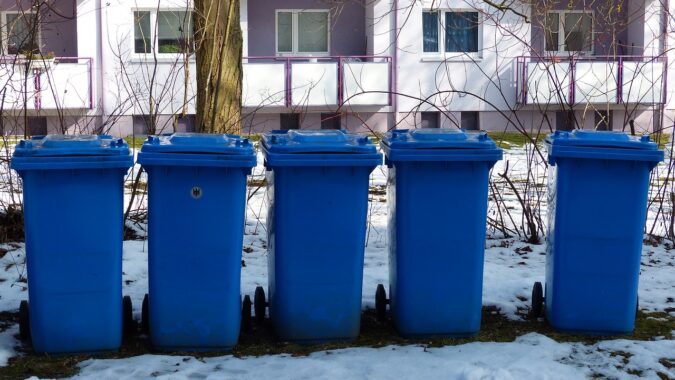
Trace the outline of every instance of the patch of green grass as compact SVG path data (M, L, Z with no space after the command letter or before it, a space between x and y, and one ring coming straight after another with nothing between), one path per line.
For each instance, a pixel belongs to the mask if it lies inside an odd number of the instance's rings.
M248 138L251 142L255 143L260 141L261 139L261 134L245 134L241 137Z
M147 182L142 181L138 181L137 185L136 186L136 191L143 192L147 192ZM125 182L125 188L130 189L134 189L134 182Z
M147 137L138 137L128 136L123 139L126 141L130 148L140 149L145 141Z
M365 310L362 315L360 335L353 342L340 342L310 345L302 345L277 341L274 337L270 321L266 319L262 324L254 323L251 331L242 331L239 342L230 354L237 357L269 355L286 353L295 356L304 356L319 351L333 350L352 347L381 347L389 345L422 345L426 347L452 346L473 342L512 342L518 337L531 332L543 334L559 342L577 342L592 344L602 340L622 338L636 340L650 340L656 337L673 338L672 333L675 329L675 318L667 313L638 313L635 332L631 335L607 337L576 335L556 332L543 320L510 321L494 307L483 307L481 331L474 337L406 339L398 335L393 323L390 319L382 323L377 321L374 310ZM143 334L125 339L120 352L92 355L50 356L33 354L29 345L22 346L19 350L23 355L10 359L8 366L0 368L0 379L21 379L33 376L52 378L72 376L79 371L78 364L92 358L106 359L113 358L123 358L151 353L161 353L152 349L148 337ZM18 313L0 313L0 328L4 329L18 321ZM209 357L220 356L228 353L221 352L201 353L173 352L169 355ZM662 364L667 367L673 364L672 359L664 359ZM616 354L628 359L629 354L617 352Z
M665 133L654 133L650 135L651 139L658 144L659 148L659 149L663 149L667 146L665 145L670 145L671 139L671 134Z
M25 138L23 136L11 135L8 136L3 136L0 140L0 148L9 147L16 145L20 140L24 139Z
M526 135L520 132L508 131L492 131L487 134L497 143L498 147L505 149L516 147L522 147L526 144L536 141L538 144L542 143L544 139L548 134L542 133L538 135L532 134Z
M251 187L257 188L259 187L263 187L267 186L267 182L266 178L249 178L248 181L248 186Z
M248 138L250 141L256 143L260 141L262 137L262 134L243 134L242 137ZM383 134L379 133L374 133L376 134L369 134L368 136L373 144L378 145L380 141Z

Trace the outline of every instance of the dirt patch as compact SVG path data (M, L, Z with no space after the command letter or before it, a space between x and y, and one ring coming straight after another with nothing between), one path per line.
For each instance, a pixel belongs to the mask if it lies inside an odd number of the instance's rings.
M250 331L242 331L238 344L230 354L239 357L269 355L285 353L295 356L309 355L313 352L353 347L381 347L389 345L422 345L426 347L437 347L463 344L473 342L512 342L518 337L528 333L535 332L545 335L559 342L580 342L592 344L610 337L572 335L555 332L543 319L523 321L510 321L494 307L484 307L482 314L482 326L480 332L474 337L452 338L404 339L398 335L391 318L382 323L377 320L374 310L365 310L362 315L360 336L352 342L334 343L315 345L302 345L276 341L269 319L260 324L254 323ZM140 334L126 338L119 352L94 355L50 356L33 354L28 342L17 349L23 355L10 359L9 365L0 369L0 379L21 379L33 376L52 378L70 377L79 371L79 363L92 358L108 359L113 358L122 358L146 354L160 354L151 347L148 336ZM635 332L631 335L610 338L622 338L636 340L650 340L655 337L673 338L671 334L675 329L675 317L665 313L647 313L639 312ZM5 329L19 321L17 313L0 313L0 329ZM229 353L215 352L206 354L198 354L202 357L220 356ZM668 368L673 365L673 359L665 358L661 363ZM193 353L175 352L170 355L196 355Z
M24 227L23 210L15 207L8 207L4 212L0 212L0 243L11 242L19 242L24 241Z

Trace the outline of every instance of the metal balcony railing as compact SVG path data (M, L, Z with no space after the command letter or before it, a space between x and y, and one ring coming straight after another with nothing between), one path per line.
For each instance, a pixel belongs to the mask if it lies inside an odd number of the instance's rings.
M92 67L93 59L80 57L59 57L48 59L27 59L20 56L0 57L0 107L6 110L21 109L25 108L31 110L68 109L93 109Z
M393 74L392 59L387 56L348 56L284 57L275 56L271 57L247 57L243 59L243 106L248 107L284 107L367 106L387 106L392 104L392 94L391 87Z
M667 61L665 57L638 56L592 56L544 57L522 56L517 58L517 101L521 104L559 104L563 105L594 104L642 104L647 105L664 104L666 100L666 89Z

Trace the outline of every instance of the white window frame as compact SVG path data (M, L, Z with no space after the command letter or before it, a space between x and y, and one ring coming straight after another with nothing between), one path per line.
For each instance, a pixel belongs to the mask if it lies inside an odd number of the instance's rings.
M551 10L546 13L544 21L544 51L549 54L556 55L569 55L570 53L574 54L589 55L593 54L594 49L595 21L594 11L590 10ZM564 16L567 14L589 14L591 17L590 46L590 50L586 51L569 51L565 50ZM557 50L546 50L546 36L547 32L546 27L546 17L552 13L558 14L558 46Z
M131 51L134 57L143 59L148 57L152 57L156 54L158 59L167 59L174 60L184 56L184 53L160 53L158 49L158 26L157 22L158 12L183 12L194 13L194 9L191 7L181 7L179 8L174 7L170 8L135 8L131 9L130 17L132 21L131 30ZM137 53L135 50L135 20L134 13L137 12L150 12L150 29L151 51L147 53ZM193 52L189 53L189 58L195 58L195 53L193 48ZM192 37L190 41L194 44L194 37ZM194 20L192 20L192 25L194 29Z
M277 56L290 56L288 57L298 56L321 57L330 55L331 43L331 24L330 9L276 9L275 14L275 51ZM327 17L327 51L323 52L299 52L298 47L299 43L298 38L298 13L309 13L311 12L320 13L326 13ZM279 40L278 29L278 13L292 13L292 52L280 52L278 44Z
M432 12L439 13L438 22L438 52L424 52L424 36L422 30L420 44L420 50L423 56L421 60L458 60L462 61L467 60L478 60L482 59L483 53L483 30L484 18L482 13L479 9L471 8L453 8L433 9L425 8L422 12ZM478 14L478 45L477 52L445 52L445 25L446 19L445 12L472 12ZM424 26L422 19L422 29Z
M2 40L2 51L4 55L9 55L8 50L8 42L9 36L7 28L8 23L7 19L7 15L12 14L36 14L36 11L20 11L6 11L0 12L2 25L0 33L0 37ZM37 43L40 50L42 52L43 41L42 40L42 29L40 24L38 21L37 36Z

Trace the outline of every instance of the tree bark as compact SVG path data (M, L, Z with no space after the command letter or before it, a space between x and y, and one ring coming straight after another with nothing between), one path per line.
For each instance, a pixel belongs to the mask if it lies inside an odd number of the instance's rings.
M195 0L194 5L197 78L197 85L196 118L198 131L209 133L228 133L241 134L242 63L242 33L240 27L240 5L239 0Z

